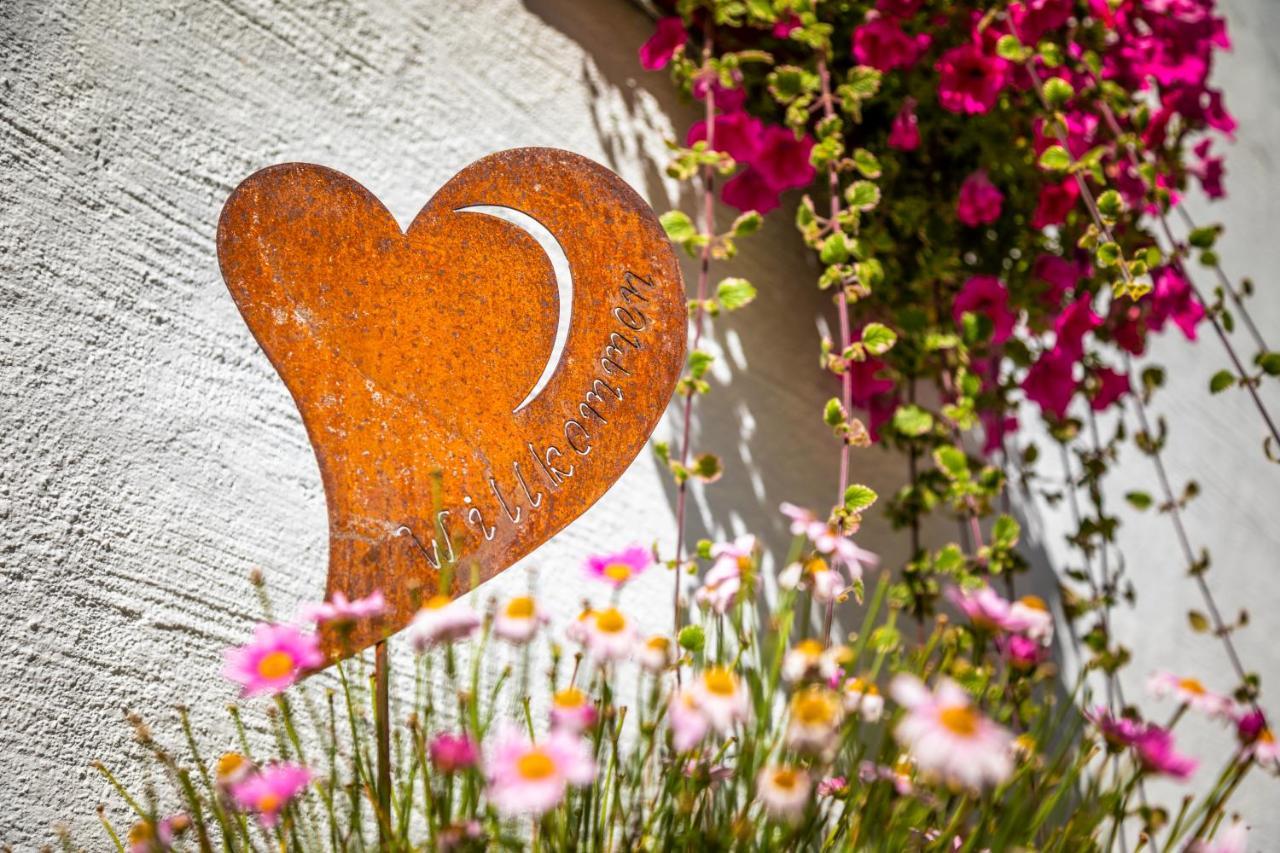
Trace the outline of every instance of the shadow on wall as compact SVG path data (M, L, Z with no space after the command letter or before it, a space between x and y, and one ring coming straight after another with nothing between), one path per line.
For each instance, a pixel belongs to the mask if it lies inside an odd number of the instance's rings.
M834 305L812 285L818 275L817 263L791 226L795 200L769 217L763 230L743 243L736 259L714 265L711 285L727 274L748 277L760 291L757 300L744 310L717 318L700 345L715 354L711 394L696 401L692 446L694 452L714 452L725 462L723 479L709 487L694 486L690 494L687 541L724 538L749 531L761 537L766 554L785 555L792 539L777 506L784 501L821 509L836 499L839 445L820 417L825 402L840 392L835 379L818 368L820 336L835 327ZM651 26L642 10L621 0L592 6L589 14L575 0L525 0L525 8L584 48L594 67L583 66L583 81L592 98L592 117L609 166L619 168L618 153L644 147L635 127L644 127L655 112L670 120L679 133L701 117L697 105L681 100L665 73L645 72L635 58L639 43L623 43L618 33L646 33ZM907 479L907 459L880 447L854 451L851 480L868 484L883 495L891 494ZM871 510L858 540L881 556L883 566L893 568L910 558L908 538L894 531L882 511ZM676 206L695 214L694 194L686 189L678 199L669 195L662 162L650 159L645 168L645 185L637 188L659 212ZM1056 607L1059 589L1045 551L1028 541L1033 574L1028 586ZM921 532L926 547L957 539L957 522L939 516ZM678 436L679 412L672 406L662 429L673 442ZM697 267L685 258L684 273L691 296L697 280ZM837 618L844 631L854 627L858 615L851 606ZM620 101L628 115L612 122L609 112ZM664 484L670 505L675 506L675 486L667 479ZM721 207L719 228L726 228L733 212Z

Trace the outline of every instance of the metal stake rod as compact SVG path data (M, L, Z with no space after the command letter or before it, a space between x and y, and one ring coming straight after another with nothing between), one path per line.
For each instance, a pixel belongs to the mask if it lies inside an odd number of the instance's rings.
M375 703L377 798L381 815L378 822L381 849L389 849L390 829L392 817L390 809L391 794L390 742L389 719L389 671L387 645L385 639L375 644Z

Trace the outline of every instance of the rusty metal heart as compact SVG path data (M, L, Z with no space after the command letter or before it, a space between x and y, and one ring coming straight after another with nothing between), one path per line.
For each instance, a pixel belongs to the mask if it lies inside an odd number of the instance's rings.
M670 399L684 359L686 313L682 280L674 252L653 212L616 174L580 156L552 149L529 148L501 152L472 163L436 193L405 232L369 191L342 173L311 164L283 164L258 171L237 187L222 210L217 248L223 277L246 322L292 394L316 454L327 499L330 547L327 595L363 596L380 589L389 601L386 616L363 625L322 628L322 643L331 662L354 653L403 628L429 596L455 594L504 570L584 512L616 481L645 444ZM559 274L535 235L544 228L568 264Z

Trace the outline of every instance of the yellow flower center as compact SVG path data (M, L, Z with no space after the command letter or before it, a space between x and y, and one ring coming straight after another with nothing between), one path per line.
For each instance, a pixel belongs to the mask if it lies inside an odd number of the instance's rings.
M516 770L523 779L534 781L546 779L553 775L555 768L555 763L543 750L534 750L521 756L516 763Z
M295 663L293 657L286 652L277 650L269 653L260 659L257 667L259 675L267 679L277 679L287 676L293 671Z
M796 645L795 651L807 658L815 658L820 656L824 648L821 642L811 638L802 641Z
M963 737L971 737L976 734L978 727L978 714L973 708L961 706L952 706L943 709L939 714L939 718L943 726L951 732Z
M621 583L627 581L632 576L633 570L630 566L619 562L607 564L602 572L605 577L616 582Z
M596 614L596 626L601 632L613 634L618 633L625 629L627 624L626 619L620 611L616 608L611 608Z
M1179 688L1186 692L1196 695L1203 695L1207 692L1206 689L1200 681L1194 678L1184 678L1179 680L1178 684Z
M744 555L737 558L737 566L742 573L749 573L752 567L752 561L750 556Z
M1020 603L1029 608L1043 612L1048 612L1049 609L1047 604L1041 597L1034 595L1026 595L1019 599Z
M1275 736L1269 728L1264 728L1258 736L1258 741L1267 744L1273 744L1276 740Z
M877 687L874 683L869 683L859 677L853 679L846 684L846 692L871 696L876 696L880 694Z
M819 557L814 557L805 564L805 571L814 576L822 572L829 571L829 565L825 560Z
M273 793L264 793L258 800L257 805L260 812L268 813L276 811L282 804L279 796Z
M650 638L646 643L646 647L654 651L665 653L669 649L670 643L669 638L659 635Z
M224 778L234 774L244 766L246 759L242 755L233 752L229 752L222 755L217 762L216 771L217 778Z
M134 824L128 832L127 840L132 845L140 847L146 845L146 849L150 849L150 843L155 837L152 826L150 822L143 821Z
M451 600L447 596L441 595L436 595L428 599L424 606L427 609L434 610L438 610L443 608L449 604Z
M571 687L555 694L553 698L554 704L558 707L568 709L574 709L582 707L585 704L586 698L582 691L574 687Z
M793 712L797 720L806 725L830 725L834 719L836 705L826 693L819 688L813 688L798 694L793 702Z
M737 679L729 670L719 667L715 667L706 671L703 676L704 685L709 692L721 696L733 696L737 689Z
M528 619L533 617L535 610L535 603L533 598L526 596L512 598L508 603L505 612L506 616L515 619Z
M775 787L784 790L790 791L796 789L799 783L799 775L794 770L787 768L783 768L774 771L772 778Z

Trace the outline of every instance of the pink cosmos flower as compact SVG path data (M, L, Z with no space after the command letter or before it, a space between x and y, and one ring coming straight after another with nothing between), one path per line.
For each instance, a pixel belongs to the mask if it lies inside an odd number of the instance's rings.
M1065 417L1067 409L1076 390L1076 382L1074 378L1074 360L1059 350L1054 349L1042 354L1028 371L1020 386L1028 400L1039 405L1042 411L1061 419Z
M1147 683L1147 690L1157 698L1171 697L1197 711L1216 717L1229 717L1233 709L1233 703L1228 697L1208 690L1197 678L1181 677L1166 671L1157 671L1150 676Z
M940 105L949 112L974 115L986 113L994 106L1001 91L1007 83L1009 74L1007 61L997 56L987 55L977 44L969 43L946 51L937 62L936 68L940 76L938 92Z
M668 721L672 731L674 749L678 752L686 752L702 741L709 733L710 723L707 717L699 710L697 696L687 688L673 692L668 706Z
M415 616L408 628L408 633L415 650L421 653L430 647L463 639L472 635L481 623L480 616L471 608L459 600L452 600L442 595L436 595L429 599Z
M303 766L287 763L279 763L266 766L244 781L232 787L231 792L233 799L241 809L256 812L264 826L271 827L275 825L280 814L292 799L304 791L311 778L311 772Z
M1097 382L1097 389L1089 402L1094 411L1103 411L1131 392L1131 387L1128 375L1108 367L1100 367L1092 372Z
M769 186L776 190L782 190L805 186L812 182L815 172L810 160L810 153L814 144L813 139L807 135L797 139L793 131L785 126L771 125L765 129L760 139L760 149L751 164Z
M431 741L428 748L430 762L436 771L449 774L476 766L479 761L479 750L475 742L466 734L439 733Z
M570 785L579 786L590 784L595 777L596 769L588 743L575 734L564 730L553 730L544 740L535 743L514 726L506 726L495 739L487 769L489 776L488 799L502 815L511 816L526 814L541 815L560 803Z
M724 185L721 192L721 198L724 203L741 211L756 211L762 214L777 208L780 203L780 191L769 184L757 169L747 168L728 180Z
M877 17L856 28L852 37L852 52L858 63L885 72L901 67L910 67L929 46L931 39L928 35L911 36L904 32L895 20Z
M768 815L776 819L790 822L797 821L803 816L809 802L812 782L808 772L800 768L787 765L768 765L759 772L756 782L758 797Z
M593 725L597 719L597 711L590 699L581 689L571 686L554 694L552 698L551 719L553 728L560 728L579 733Z
M964 313L971 313L989 318L992 323L991 343L997 345L1004 343L1011 336L1016 320L1016 315L1010 310L1008 302L1008 292L1003 283L995 276L985 275L975 275L968 278L953 301L953 319L958 326L962 325Z
M914 151L919 147L921 139L917 117L915 113L916 101L912 98L908 97L892 122L887 140L887 144L892 148L903 151Z
M906 714L894 730L895 738L909 750L920 770L936 773L951 784L978 791L987 784L999 785L1011 775L1013 738L1008 731L984 716L973 706L969 696L959 685L949 679L940 679L933 693L915 676L903 673L894 677L889 689L893 698L906 709Z
M316 636L303 633L292 626L261 624L255 630L253 641L247 645L229 649L224 652L223 676L240 684L245 697L266 693L279 694L293 684L304 671L323 665L325 661Z
M1167 775L1179 780L1189 779L1197 767L1197 761L1189 756L1176 752L1172 733L1154 724L1149 724L1137 737L1134 744L1135 752L1143 767L1150 772Z
M1041 189L1036 208L1032 215L1031 226L1038 229L1064 223L1067 216L1074 208L1081 192L1075 177L1069 177L1057 184L1047 184Z
M639 545L634 545L621 552L589 556L584 565L585 570L589 576L602 580L616 587L622 586L647 570L653 563L652 553Z
M682 19L677 16L661 18L657 23L655 33L640 47L639 56L641 66L647 70L660 70L668 64L676 50L684 46L688 38Z
M1085 334L1094 330L1101 324L1102 318L1092 310L1092 295L1083 294L1063 310L1054 321L1054 329L1056 336L1055 348L1073 360L1079 360L1083 355L1083 338Z
M1004 197L1000 190L989 180L985 170L979 169L968 176L962 184L958 195L956 211L957 219L966 226L975 227L992 223L999 218Z
M714 135L713 144L714 150L729 154L737 163L748 163L755 159L761 148L764 125L760 120L743 111L717 115L714 120ZM692 124L686 136L686 145L691 146L696 142L707 140L707 122L703 120Z
M376 591L366 597L349 600L343 592L334 592L330 601L316 604L305 604L299 608L299 618L303 621L308 621L320 624L328 622L341 623L355 622L360 619L381 615L386 609L385 599L381 591Z
M1146 297L1150 300L1149 328L1158 332L1163 330L1166 323L1171 319L1189 341L1196 341L1196 327L1205 317L1204 307L1194 297L1189 282L1174 266L1164 266L1155 270L1152 275L1153 291Z
M636 630L627 617L614 606L603 610L593 611L585 624L585 645L589 654L598 661L619 661L629 658L635 646L637 637Z
M539 627L548 621L548 617L539 606L535 599L529 596L518 596L507 600L494 614L493 631L496 636L516 645L522 645L529 642L536 633Z

